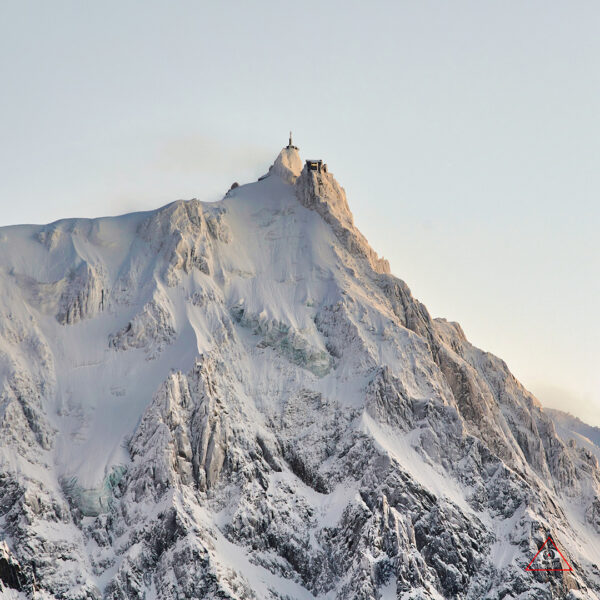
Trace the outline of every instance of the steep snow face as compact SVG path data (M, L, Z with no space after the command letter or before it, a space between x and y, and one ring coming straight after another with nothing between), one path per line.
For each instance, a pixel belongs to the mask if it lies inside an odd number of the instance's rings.
M503 361L470 345L459 325L431 317L356 228L344 192L331 173L307 171L295 148L284 148L262 180L230 190L221 202L178 201L155 211L97 220L67 220L44 226L11 227L0 230L0 538L0 590L7 596L80 599L271 598L600 598L600 471L597 458L581 439L566 439L564 429L512 376ZM532 573L524 569L550 533L575 569L572 573Z

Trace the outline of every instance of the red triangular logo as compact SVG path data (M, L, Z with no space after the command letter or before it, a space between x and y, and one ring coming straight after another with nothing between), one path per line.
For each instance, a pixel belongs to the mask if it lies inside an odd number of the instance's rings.
M573 569L554 542L550 535L528 565L525 571L573 571Z

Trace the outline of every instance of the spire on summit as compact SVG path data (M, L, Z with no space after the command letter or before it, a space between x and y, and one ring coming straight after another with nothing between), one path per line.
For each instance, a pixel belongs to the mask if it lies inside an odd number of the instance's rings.
M289 143L288 144L287 149L291 149L298 150L298 148L297 147L293 145L292 138L292 132L290 131L289 139Z

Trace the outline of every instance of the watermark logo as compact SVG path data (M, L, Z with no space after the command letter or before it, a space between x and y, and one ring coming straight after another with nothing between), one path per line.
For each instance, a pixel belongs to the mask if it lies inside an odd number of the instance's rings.
M551 536L549 536L530 562L525 571L573 571L573 569L564 556L558 548Z

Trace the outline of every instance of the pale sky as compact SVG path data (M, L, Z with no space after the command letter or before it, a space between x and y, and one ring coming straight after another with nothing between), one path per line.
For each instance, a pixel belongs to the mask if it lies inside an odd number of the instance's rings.
M292 130L303 157L323 158L345 189L358 226L433 315L459 321L473 343L502 357L519 379L545 403L566 410L600 426L600 320L597 313L600 296L600 5L597 1L347 2L236 2L166 1L40 2L0 0L0 225L28 222L42 223L73 216L95 217L157 207L178 198L219 199L233 181L248 182L265 172Z

